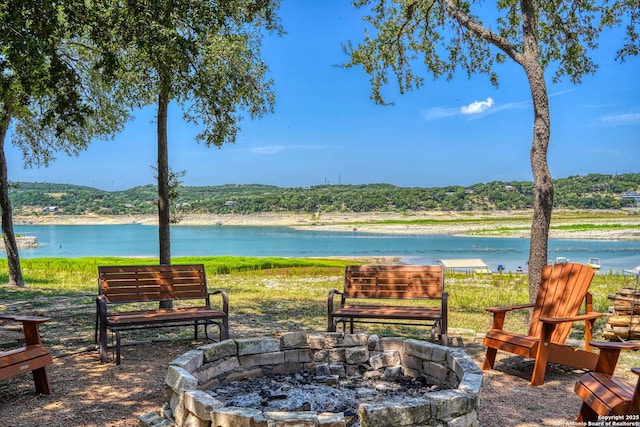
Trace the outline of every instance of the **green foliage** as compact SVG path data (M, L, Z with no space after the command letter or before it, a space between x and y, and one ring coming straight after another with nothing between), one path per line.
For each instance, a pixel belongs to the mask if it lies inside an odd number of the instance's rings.
M205 144L218 146L235 140L239 122L244 116L257 117L271 111L275 98L271 88L273 82L267 76L268 68L260 57L261 40L267 32L282 32L276 14L280 0L230 0L222 2L178 0L108 1L102 2L103 13L98 17L104 22L96 31L101 47L119 72L111 78L128 86L128 99L143 105L157 103L160 95L182 107L185 120L199 125L200 131L196 138Z
M64 2L11 0L0 5L0 70L0 132L2 139L12 123L12 143L21 149L26 165L47 165L58 151L73 155L86 148L93 137L107 138L124 125L128 115L120 107L117 96L118 86L105 86L96 70L96 64L100 57L88 37L91 23L85 20L95 11L81 2L74 1Z
M358 185L327 185L304 188L283 188L265 185L233 185L198 187L180 186L174 205L181 215L192 213L212 213L219 214L232 213L247 214L263 212L295 212L312 214L326 212L364 212L381 211L410 213L414 211L432 210L477 211L523 209L531 206L534 198L533 183L520 181L502 182L495 181L484 184L477 184L467 187L456 186L425 188L415 187L411 188L382 184ZM15 211L21 214L41 215L44 207L57 206L61 214L84 214L88 213L109 215L126 214L155 214L156 187L152 185L141 186L122 191L104 191L89 187L64 184L32 183L13 183L10 190L10 198ZM629 191L640 191L640 172L616 175L592 174L584 176L574 176L555 180L555 207L574 209L619 209L630 205L631 199L621 199L620 195Z

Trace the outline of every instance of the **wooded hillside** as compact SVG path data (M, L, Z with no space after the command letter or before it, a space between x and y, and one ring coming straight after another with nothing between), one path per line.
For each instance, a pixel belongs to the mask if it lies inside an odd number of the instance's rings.
M428 210L453 210L457 211L527 209L533 202L533 183L525 181L495 182L467 186L431 187L399 187L387 184L347 185L324 185L308 187L287 188L265 185L232 185L197 187L180 186L174 206L178 213L234 213L279 212L283 211L308 213L319 212L362 212L381 211L404 212ZM15 215L53 213L78 215L88 213L111 215L126 214L157 214L157 191L154 185L141 186L122 191L105 191L89 187L67 184L35 183L16 182L11 184L10 195ZM640 203L640 196L633 198L640 190L640 172L616 175L592 174L584 176L574 176L555 180L555 208L592 209L619 209Z

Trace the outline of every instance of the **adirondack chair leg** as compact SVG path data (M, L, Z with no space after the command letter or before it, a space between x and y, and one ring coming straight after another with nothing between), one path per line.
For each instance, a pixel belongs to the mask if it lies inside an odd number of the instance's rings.
M482 369L485 370L493 369L497 353L497 349L493 348L487 348L483 364Z
M597 420L598 418L598 414L588 405L584 402L583 402L581 406L580 410L576 419L577 422L580 422L592 420Z
M44 367L35 369L33 371L33 375L36 391L37 393L50 395L51 394L48 375L45 368Z
M536 386L543 384L549 357L549 339L556 325L545 323L542 328L540 339L535 360L533 374L532 376L531 385Z

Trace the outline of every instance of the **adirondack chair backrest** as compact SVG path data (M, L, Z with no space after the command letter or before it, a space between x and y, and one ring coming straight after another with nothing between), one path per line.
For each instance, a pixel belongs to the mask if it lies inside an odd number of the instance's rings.
M543 269L535 306L533 311L530 325L529 336L540 336L542 324L539 320L540 317L569 317L577 314L586 296L594 274L593 269L587 266L575 263L566 263L546 266ZM571 330L572 322L558 324L551 337L551 343L563 344Z

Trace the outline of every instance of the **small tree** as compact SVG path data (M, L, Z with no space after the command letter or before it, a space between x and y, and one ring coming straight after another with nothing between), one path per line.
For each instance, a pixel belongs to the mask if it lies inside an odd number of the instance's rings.
M8 260L9 284L24 286L17 244L13 228L12 210L8 190L8 167L4 151L6 139L11 128L11 142L21 149L27 166L47 166L58 151L73 155L86 148L92 137L107 137L123 126L127 116L117 106L116 90L101 85L93 60L97 56L85 38L92 10L85 7L84 2L71 1L60 4L46 0L9 0L0 5L0 113L0 207L2 218L2 230Z
M275 97L271 90L272 81L266 75L268 70L260 57L260 46L265 31L281 32L276 13L280 0L230 0L221 2L180 0L116 0L107 2L109 13L105 15L104 40L111 40L111 57L123 71L121 77L128 80L130 100L137 100L143 105L157 103L157 155L159 238L159 260L161 264L171 264L170 235L170 176L167 131L168 110L172 100L182 108L185 120L203 126L197 140L208 146L234 142L244 113L256 118L272 110Z
M484 24L477 14L494 5L478 0L356 0L354 6L362 8L373 3L371 14L364 19L375 28L373 34L366 33L364 41L356 47L350 42L344 49L351 59L346 67L361 66L371 77L372 97L375 102L385 104L380 88L388 83L389 72L395 74L401 93L421 87L424 81L420 74L413 74L420 56L423 60L422 66L436 78L446 76L449 80L459 67L470 75L477 73L487 74L494 85L498 85L498 77L493 66L509 59L522 67L529 83L533 105L533 136L530 155L535 197L529 258L529 292L531 300L535 298L542 269L547 261L548 239L553 203L554 189L547 161L547 154L551 131L551 120L545 71L550 68L555 68L552 80L556 83L562 76L568 76L573 83L579 83L583 75L595 73L597 66L589 56L589 51L597 47L597 39L603 27L627 23L627 43L618 54L619 60L638 53L639 40L636 29L640 16L640 7L637 0L599 1L587 0L536 2L532 0L501 0L496 3L496 21L490 26Z

